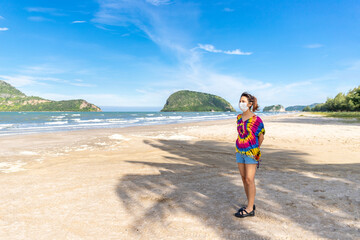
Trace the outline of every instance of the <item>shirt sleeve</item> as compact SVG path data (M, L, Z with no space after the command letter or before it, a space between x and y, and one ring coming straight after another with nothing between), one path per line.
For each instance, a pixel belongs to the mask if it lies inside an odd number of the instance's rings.
M261 133L264 135L265 135L265 130L263 122L260 117L259 119L259 123L257 129L255 133L255 134L258 138Z
M237 116L237 120L236 121L238 122L241 115L242 114L238 114Z

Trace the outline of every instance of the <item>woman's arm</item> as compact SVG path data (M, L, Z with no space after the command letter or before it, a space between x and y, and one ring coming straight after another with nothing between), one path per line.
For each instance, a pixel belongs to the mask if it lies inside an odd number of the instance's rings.
M264 134L262 133L260 133L259 138L259 149L264 139Z

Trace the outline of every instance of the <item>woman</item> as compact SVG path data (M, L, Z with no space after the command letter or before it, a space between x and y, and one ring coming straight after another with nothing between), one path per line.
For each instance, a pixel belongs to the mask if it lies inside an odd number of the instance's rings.
M255 184L256 165L259 168L261 152L260 151L260 146L264 139L265 130L263 122L260 117L252 113L259 109L256 97L255 97L245 91L241 96L239 106L243 113L237 116L237 126L238 136L236 142L236 160L242 179L246 195L248 200L248 204L239 209L234 215L241 218L249 216L255 216L255 203L254 205L256 191Z

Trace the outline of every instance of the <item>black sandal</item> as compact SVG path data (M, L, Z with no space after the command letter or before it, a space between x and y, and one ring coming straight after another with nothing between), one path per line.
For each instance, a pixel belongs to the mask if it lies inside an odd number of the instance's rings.
M242 206L240 209L239 208L237 212L239 212L246 208L246 206Z
M242 207L238 212L234 214L235 217L242 218L249 216L255 216L255 209L253 209L250 213L245 210L246 208L243 209ZM246 213L246 214L244 213L245 211Z
M246 209L246 206L243 206L239 209L238 209L237 213L241 211L243 210L241 209ZM254 203L253 208L254 211L256 208Z

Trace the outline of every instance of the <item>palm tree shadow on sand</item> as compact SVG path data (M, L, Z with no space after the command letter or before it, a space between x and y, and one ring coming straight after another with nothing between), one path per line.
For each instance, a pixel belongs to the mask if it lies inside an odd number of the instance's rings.
M346 239L358 234L355 220L359 218L359 202L357 202L356 181L347 177L354 174L360 169L360 164L334 165L316 165L307 163L303 158L307 153L285 149L274 149L262 147L262 162L256 174L256 182L257 190L255 203L257 207L256 216L240 219L233 216L239 207L246 203L246 197L235 160L235 146L231 143L211 141L202 141L192 142L180 140L164 140L144 140L144 143L170 154L161 157L166 159L167 163L163 163L155 161L128 161L128 162L158 169L158 173L146 175L142 174L128 174L120 179L116 189L117 194L126 210L136 216L130 226L132 233L140 235L146 233L156 237L159 231L180 233L179 238L206 238L208 229L212 229L218 238L231 239L271 239L285 237L302 238L304 231L318 238L337 238ZM199 233L199 221L204 227L204 231ZM300 231L285 232L292 227ZM179 229L178 221L183 228ZM279 234L278 229L284 230Z

